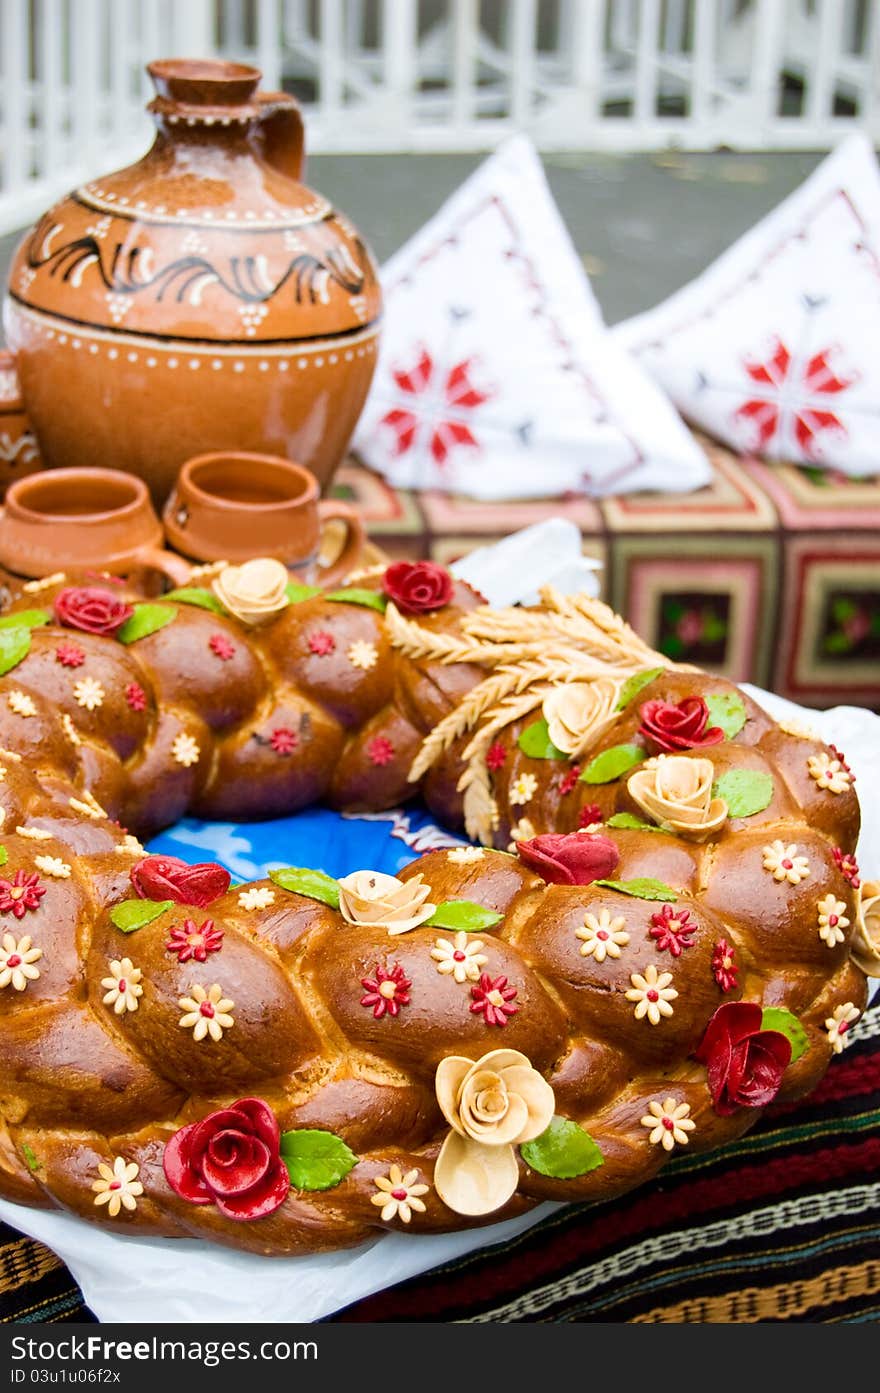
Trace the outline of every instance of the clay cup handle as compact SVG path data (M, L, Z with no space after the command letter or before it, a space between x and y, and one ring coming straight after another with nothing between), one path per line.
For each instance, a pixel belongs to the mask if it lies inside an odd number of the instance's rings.
M263 157L267 163L292 180L299 181L302 175L304 162L304 127L299 105L293 97L283 92L259 92L256 99L265 109L259 120L258 135Z
M130 570L156 570L168 579L174 588L188 584L192 568L192 564L175 553L162 548L152 547L145 547L138 550Z
M342 579L357 566L361 559L366 541L366 535L362 520L356 509L342 501L332 500L320 500L318 507L322 534L328 521L335 520L343 521L346 526L346 539L338 556L326 567L319 567L320 579L321 583L332 584Z

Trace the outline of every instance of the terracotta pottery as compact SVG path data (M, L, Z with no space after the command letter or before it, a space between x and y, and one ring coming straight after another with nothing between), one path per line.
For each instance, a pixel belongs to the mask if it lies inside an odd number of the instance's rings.
M67 570L96 570L121 575L144 570L156 570L176 585L186 582L190 569L186 562L164 549L162 529L143 481L114 471L92 468L45 471L12 484L0 513L0 564L12 574L34 580Z
M19 246L11 270L4 314L8 343L15 353L25 401L47 466L96 465L127 470L146 479L157 502L164 501L184 460L208 450L248 450L294 457L314 472L323 488L345 452L373 376L381 299L374 262L355 229L320 196L300 183L304 132L297 102L285 93L258 93L259 70L229 62L169 60L148 65L158 94L149 107L159 127L154 145L136 165L83 185L49 211Z
M284 562L305 580L335 581L354 568L362 558L365 540L363 524L355 508L337 500L320 500L317 480L310 471L281 457L247 452L210 452L185 462L163 514L166 536L173 549L203 563L221 559L239 563L258 556L272 556ZM331 564L322 567L319 560L331 523L341 523L345 538Z
M42 468L37 442L24 408L20 386L12 353L0 349L0 500L11 483L35 472Z

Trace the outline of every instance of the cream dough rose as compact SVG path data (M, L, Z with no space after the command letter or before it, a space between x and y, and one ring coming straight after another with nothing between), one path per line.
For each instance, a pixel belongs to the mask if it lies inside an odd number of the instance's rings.
M728 815L727 803L722 799L712 797L714 767L710 759L668 755L660 755L643 766L628 779L627 789L640 808L660 826L681 836L702 842L721 828Z
M852 949L852 955L859 966L868 976L880 977L880 881L865 881L861 888L859 907L856 919L856 935Z
M268 621L288 605L286 590L290 577L286 567L279 561L267 558L249 560L240 566L227 565L212 583L212 589L225 608L243 623L253 626Z
M617 716L615 709L622 685L609 678L601 677L589 683L573 682L554 688L544 699L541 712L547 722L550 739L557 748L573 758L577 757L587 746L598 738Z
M437 905L426 902L431 892L420 873L404 883L392 875L362 869L339 880L340 912L348 923L369 927L385 927L391 935L404 933L423 923L433 915Z
M489 1213L503 1206L516 1190L518 1181L518 1164L514 1147L535 1139L547 1129L556 1110L553 1090L522 1053L507 1048L491 1051L475 1062L459 1056L450 1056L440 1062L435 1079L437 1101L452 1130L445 1139L435 1164L434 1185L443 1202L457 1213L474 1216Z

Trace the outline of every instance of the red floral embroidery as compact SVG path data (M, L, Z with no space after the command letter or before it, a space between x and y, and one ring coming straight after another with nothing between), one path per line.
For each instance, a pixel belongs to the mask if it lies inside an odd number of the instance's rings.
M86 655L80 646L74 643L61 642L55 650L55 660L66 667L77 668L85 662Z
M226 661L232 659L236 651L235 645L230 640L227 635L220 633L216 633L211 635L208 641L210 650L221 660Z
M409 989L413 983L404 974L403 968L398 962L389 970L378 964L374 976L361 979L361 984L366 990L366 995L361 998L360 1004L365 1007L372 1008L374 1019L381 1019L386 1013L394 1018L399 1013L400 1007L410 1003Z
M322 630L311 632L308 637L308 645L311 653L320 656L326 656L332 654L336 648L336 640L330 632Z
M581 829L598 824L602 824L603 816L601 808L596 804L587 804L580 811L578 823L578 828Z
M507 751L503 745L499 742L495 742L490 746L486 756L486 763L489 770L496 773L505 763L507 756Z
M748 446L758 452L767 452L772 445L775 453L785 453L796 444L807 459L821 461L825 437L831 435L846 437L847 431L839 416L829 409L832 400L860 380L857 371L847 375L833 360L837 351L829 346L814 354L805 362L795 357L778 337L773 340L764 361L745 359L742 366L755 385L749 398L736 410L735 417L749 430Z
M655 941L659 951L669 951L672 957L676 958L680 956L683 949L693 946L692 937L697 930L697 926L689 922L690 914L688 910L679 910L667 902L651 915L651 926L648 933Z
M269 738L269 743L274 752L280 755L289 755L295 750L299 743L299 735L294 731L285 727L273 729Z
M412 368L393 368L391 375L402 396L401 404L394 407L381 418L380 425L388 428L394 438L394 454L399 457L415 449L423 432L433 459L441 467L453 450L463 447L479 451L479 442L472 430L473 413L494 395L492 389L478 387L471 379L477 362L472 358L461 360L449 369L440 366L423 345Z
M377 736L369 742L366 748L366 753L372 764L382 767L390 763L394 755L394 746L389 738L382 736Z
M580 764L573 764L563 777L560 783L559 790L560 796L565 796L574 790L578 782L580 776L581 768Z
M734 948L724 939L719 939L714 946L713 955L711 964L714 978L723 993L738 988L738 973L739 969L736 963Z
M836 866L845 879L857 890L860 886L860 872L856 857L852 854L843 852L841 848L835 847L832 852Z
M47 891L42 885L36 873L29 874L19 868L11 881L0 877L0 913L11 913L18 919L22 919L27 911L37 909L41 899Z
M166 945L167 952L178 955L180 965L192 960L202 963L206 961L208 955L221 949L224 935L222 930L216 929L213 919L207 919L199 926L192 918L185 918L182 926L176 926L171 929L171 936Z
M487 1026L505 1026L507 1019L518 1011L519 1007L512 1004L517 995L517 989L508 985L508 978L502 975L494 979L487 973L482 973L479 983L471 988L472 1002L470 1009L471 1013L478 1014L483 1013Z
M127 703L132 710L140 713L146 709L147 701L146 693L140 684L135 681L131 681L125 688L124 693Z

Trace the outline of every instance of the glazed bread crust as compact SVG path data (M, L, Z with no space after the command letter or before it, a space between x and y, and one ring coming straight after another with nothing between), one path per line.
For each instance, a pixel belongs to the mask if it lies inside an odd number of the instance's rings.
M130 936L113 924L109 910L132 896L131 870L145 855L134 840L189 814L219 820L284 815L319 800L346 811L380 811L419 792L441 821L460 828L465 816L461 783L472 727L451 738L415 784L408 777L431 735L488 674L478 664L409 657L392 633L394 614L318 596L293 604L259 629L194 605L179 604L174 621L129 645L49 623L33 628L29 654L0 680L0 802L7 859L0 876L37 875L43 895L25 914L3 913L0 928L40 945L39 974L22 990L0 990L0 1195L26 1205L63 1208L122 1233L200 1237L266 1254L302 1254L357 1244L382 1227L434 1233L519 1214L543 1199L600 1201L654 1176L670 1153L649 1140L644 1116L669 1096L689 1106L691 1150L709 1150L740 1136L761 1114L756 1107L718 1115L696 1049L721 1003L744 1000L793 1012L806 1032L808 1048L783 1074L780 1102L813 1089L833 1055L827 1023L837 1006L866 1004L865 977L849 956L859 904L839 857L854 852L860 817L852 783L833 793L810 774L809 757L837 754L817 740L783 730L745 696L746 725L731 740L682 753L684 759L711 758L717 778L734 769L769 775L773 789L765 809L727 822L703 842L648 826L624 776L598 785L565 778L568 764L523 753L517 740L535 712L504 726L506 758L490 771L494 850L430 852L400 872L402 882L422 875L434 904L463 899L502 916L479 934L488 974L515 987L515 1010L500 1030L471 1004L470 986L441 971L432 950L452 932L423 925L391 938L386 928L352 924L331 906L265 881L232 888L205 908L176 902ZM450 1055L474 1060L498 1047L521 1052L553 1087L556 1112L583 1125L602 1152L602 1166L567 1180L537 1173L518 1155L519 1187L502 1209L471 1219L448 1208L433 1186L435 1160L448 1128L435 1097L436 1067ZM341 1183L321 1192L292 1189L272 1215L247 1224L181 1198L165 1179L163 1147L179 1128L248 1095L265 1100L284 1131L315 1127L341 1136L358 1159ZM672 888L692 941L675 957L651 933L662 905L606 885L549 884L509 851L527 813L529 834L576 831L590 806L619 853L616 882L650 877ZM578 760L637 739L642 702L735 692L730 683L701 673L663 668L607 725ZM218 1041L181 1027L180 999L217 983L235 1020ZM95 1201L94 1178L120 1156L136 1164L143 1194L111 1221ZM631 978L651 965L674 974L674 1011L655 1026L634 1012ZM372 1197L394 1165L425 1183L424 1211L383 1219ZM408 979L408 1000L394 1016L365 1009L363 982L380 968ZM222 948L200 963L167 951L172 932L188 920L222 933ZM105 1003L109 964L125 956L137 967L142 990L136 1008L119 1013ZM604 912L625 924L626 951L597 960L577 931ZM457 636L480 598L459 584L448 607L418 620L426 633ZM777 879L765 866L766 848L779 839L809 863L799 883ZM841 940L829 945L817 931L817 904L830 895L840 904ZM723 992L711 966L720 940L735 950L739 983ZM59 585L12 599L10 613L51 606ZM91 709L74 686L87 676L102 692ZM75 668L58 660L59 645L74 643L84 656ZM624 663L622 675L651 663Z

